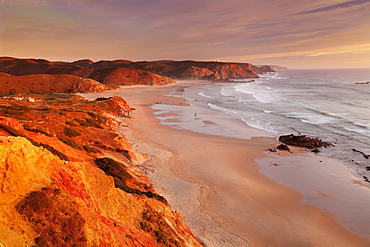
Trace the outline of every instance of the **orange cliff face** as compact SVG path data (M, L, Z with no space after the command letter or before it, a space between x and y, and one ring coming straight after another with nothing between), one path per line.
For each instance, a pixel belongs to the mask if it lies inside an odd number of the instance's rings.
M166 246L178 243L178 246L201 246L177 214L172 211L168 205L155 199L128 193L116 188L112 177L107 176L103 171L88 162L66 162L61 160L42 147L34 147L26 138L16 137L0 137L0 171L1 175L0 184L0 208L2 219L0 225L0 243L6 246L22 246L38 244L40 246Z
M52 62L41 59L18 59L14 58L0 57L0 73L0 78L7 75L20 76L41 74L60 75L72 75L82 79L90 78L102 84L137 85L160 85L174 82L173 79L185 80L183 79L219 81L227 82L234 79L258 78L257 74L274 71L270 67L265 65L260 67L247 63L238 63L207 61L194 61L190 60L182 61L173 61L169 60L155 61L146 61L134 62L126 60L104 61L94 62L88 59L80 60L71 63L65 62Z
M89 73L89 78L99 81L104 84L111 84L132 85L161 85L170 83L174 83L174 81L167 77L163 76L147 71L139 69L129 68L123 68L120 67L116 68L112 68L94 69L90 75Z
M85 102L73 96L62 105L62 99L42 99L46 102L27 103L15 101L9 102L0 100L0 114L10 116L18 109L18 120L7 117L0 117L0 203L0 246L148 246L202 246L184 223L180 215L172 211L165 199L156 193L151 183L134 165L148 156L132 151L131 145L123 136L119 136L114 130L114 121L106 116L117 115L123 112L132 110L123 99L117 97L90 102ZM43 103L47 103L49 108L39 108ZM19 119L19 111L23 111L22 117ZM65 127L73 129L65 132ZM73 135L78 132L82 135Z
M86 78L81 78L73 75L61 74L54 75L52 74L30 74L32 75L14 76L0 76L0 93L6 94L11 93L54 93L59 92L78 93L76 92L86 93L101 92L112 89L117 88L117 87L108 86L100 83L94 80Z

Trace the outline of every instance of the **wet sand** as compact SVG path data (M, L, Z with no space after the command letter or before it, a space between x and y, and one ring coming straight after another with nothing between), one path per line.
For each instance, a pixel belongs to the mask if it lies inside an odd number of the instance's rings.
M179 85L167 85L159 87L128 87L120 91L103 93L107 95L118 95L124 98L130 106L136 108L133 114L133 118L124 121L129 127L122 130L123 134L135 145L137 150L151 155L155 170L148 175L159 193L166 197L174 210L178 210L194 233L207 246L369 246L370 242L347 230L337 223L329 213L301 202L302 196L296 191L275 182L259 172L260 168L256 161L267 157L265 150L278 144L273 138L262 137L245 140L202 134L161 125L158 120L154 118L153 110L148 107L161 101L166 104L181 105L186 104L182 98L167 97L162 95ZM250 127L251 132L256 131Z

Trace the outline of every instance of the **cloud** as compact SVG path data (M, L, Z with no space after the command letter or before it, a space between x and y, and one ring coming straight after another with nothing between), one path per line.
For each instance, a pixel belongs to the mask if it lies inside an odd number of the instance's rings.
M350 1L334 0L329 5L323 0L300 1L286 0L235 0L231 1L219 0L134 0L6 0L0 0L0 34L2 38L4 54L15 56L19 50L28 51L29 56L39 57L41 53L56 59L62 54L72 60L87 57L99 59L126 58L131 60L194 59L206 60L222 57L240 58L261 56L273 59L276 54L314 54L336 47L349 47L370 42L368 27L370 20L370 6L367 1L354 0ZM1 3L8 3L7 7L2 8ZM334 10L341 9L340 15ZM315 19L310 15L315 13Z
M314 9L305 11L298 13L299 14L310 14L324 12L332 11L337 9L348 8L353 6L365 4L369 4L370 2L370 0L350 0L352 1L348 1L340 3Z

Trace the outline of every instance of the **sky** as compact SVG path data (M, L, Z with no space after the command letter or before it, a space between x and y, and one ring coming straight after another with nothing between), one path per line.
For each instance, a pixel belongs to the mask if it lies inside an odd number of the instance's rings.
M238 62L248 62L257 65L279 65L293 68L370 68L370 0L201 0L0 0L0 55L21 58L40 58L52 61L73 61L81 59L90 59L94 61L105 60L125 59L133 61L151 61L168 59L175 60L188 60Z

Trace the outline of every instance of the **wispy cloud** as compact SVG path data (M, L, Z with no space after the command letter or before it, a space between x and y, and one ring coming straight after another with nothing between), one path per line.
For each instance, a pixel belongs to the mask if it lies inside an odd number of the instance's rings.
M304 11L297 14L308 14L324 12L332 11L338 9L347 8L359 5L368 4L370 3L370 0L350 0L352 1L341 2L343 3L334 4L326 6Z
M67 59L72 60L84 57L95 59L107 59L126 58L132 60L183 59L197 59L206 60L223 57L241 58L254 57L276 58L275 54L305 54L299 57L309 58L308 54L319 54L324 51L331 51L333 47L353 47L370 42L368 26L370 22L370 0L354 0L348 1L338 0L326 1L318 0L304 1L282 0L236 0L232 1L218 0L134 0L28 0L0 0L0 16L1 54L12 56L31 56L55 59ZM315 14L313 19L311 14Z

